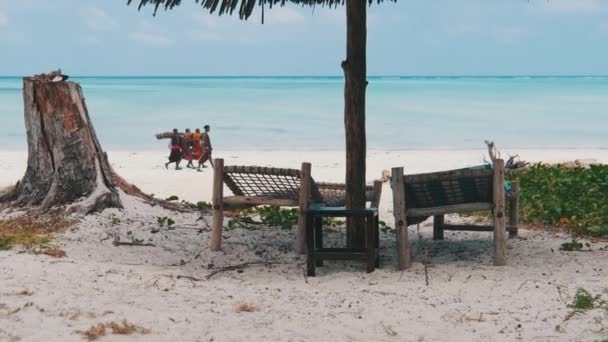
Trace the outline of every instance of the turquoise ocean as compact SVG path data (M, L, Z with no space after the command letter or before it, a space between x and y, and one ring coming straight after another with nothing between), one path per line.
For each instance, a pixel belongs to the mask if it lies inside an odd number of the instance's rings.
M73 77L82 87L97 134L104 149L145 149L166 148L166 141L157 141L152 134L173 129L200 128L206 124L211 125L214 148L229 149L297 150L340 149L344 147L343 109L343 77ZM502 148L608 148L608 77L518 77L370 77L367 95L367 140L369 149L384 150L415 149L455 149L484 148L483 139L492 139ZM21 79L16 77L0 77L0 148L26 148Z

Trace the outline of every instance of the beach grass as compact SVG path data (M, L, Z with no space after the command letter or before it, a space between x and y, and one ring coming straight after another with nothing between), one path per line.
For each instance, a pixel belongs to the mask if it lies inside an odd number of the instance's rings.
M33 246L31 247L39 246L43 246L49 243L51 239L45 236L34 235L27 233L21 233L23 234L4 235L0 235L0 250L9 250L16 245Z
M52 234L62 232L74 224L55 213L49 213L42 215L31 213L12 218L0 220L0 250L8 250L17 245L22 245L28 247L46 247L52 239Z

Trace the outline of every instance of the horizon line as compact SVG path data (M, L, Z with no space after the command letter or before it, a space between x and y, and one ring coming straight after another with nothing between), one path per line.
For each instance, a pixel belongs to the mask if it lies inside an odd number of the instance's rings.
M140 78L168 78L172 77L197 78L302 78L306 77L311 78L344 78L344 75L256 75L185 75L181 74L169 75L119 75L68 75L72 78L89 78L96 77L117 78L121 77ZM421 75L392 75L388 74L384 75L381 74L377 75L367 75L367 77L378 77L395 78L399 77L408 78L436 78L440 77L453 78L486 78L509 77L515 78L518 77L536 77L540 78L547 77L608 77L606 74L498 74L492 75L488 74L474 75L468 75L464 74L458 75L441 75L437 74ZM31 76L4 75L0 75L1 78L16 78L29 77Z

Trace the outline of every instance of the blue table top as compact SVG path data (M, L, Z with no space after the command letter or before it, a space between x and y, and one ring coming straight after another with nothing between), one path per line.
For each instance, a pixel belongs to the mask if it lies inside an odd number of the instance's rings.
M353 209L349 209L343 206L341 207L327 207L320 204L313 204L306 210L308 211L321 212L328 212L326 213L335 212L355 211L366 212L377 212L378 208Z

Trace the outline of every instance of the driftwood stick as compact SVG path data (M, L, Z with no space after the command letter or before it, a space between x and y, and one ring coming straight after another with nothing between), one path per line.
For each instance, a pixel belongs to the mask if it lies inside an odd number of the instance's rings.
M189 260L187 261L181 260L179 261L181 262L168 265L166 266L176 266L178 267L183 266L199 258L202 254L208 247L209 246L202 248L196 255Z
M220 268L212 272L204 277L208 280L214 276L220 273L224 272L237 270L245 268L249 266L256 265L266 265L279 264L278 262L260 261L257 261L253 262L248 262L236 265L233 265Z
M525 169L530 163L523 161L519 160L519 155L510 155L508 159L505 164L505 170L516 170ZM498 150L494 142L486 140L485 143L488 149L488 154L493 164L496 159L501 159L501 154Z
M497 159L500 158L500 154L497 150L493 141L486 140L484 141L486 145L488 150L488 154L492 163Z
M113 244L115 246L147 246L156 247L156 245L151 243L144 243L126 242L114 241Z
M122 246L120 245L129 246L148 246L155 247L157 246L151 243L133 242L121 242L120 240L120 236L116 231L113 235L113 240L112 244L115 246Z
M190 276L181 275L177 275L176 278L179 279L188 279L194 281L202 281L203 279L198 278Z

